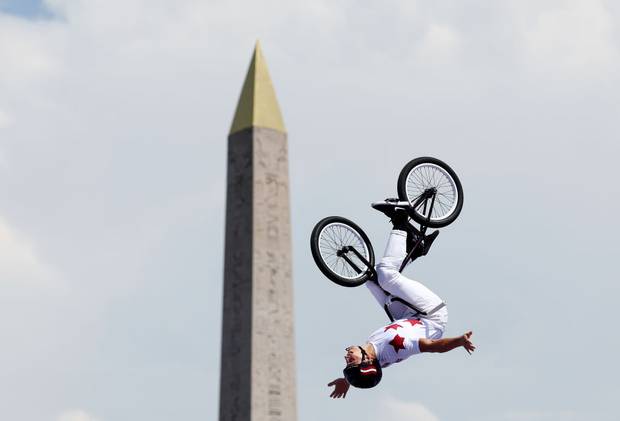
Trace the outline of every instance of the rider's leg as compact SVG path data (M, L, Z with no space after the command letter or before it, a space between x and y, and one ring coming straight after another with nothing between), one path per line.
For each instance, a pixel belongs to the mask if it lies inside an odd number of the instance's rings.
M412 248L414 243L417 239L416 231L414 227L409 223L409 216L406 210L402 208L398 209L395 209L394 214L391 220L394 230L398 230L406 233L406 246L405 253L408 253ZM404 259L404 255L402 261Z
M365 285L369 290L377 302L382 308L385 304L387 295L385 291L381 289L381 287L375 281L371 280L370 280L366 282L365 281Z
M376 281L369 280L365 284L381 308L384 309L388 299L392 295L390 295L383 290ZM411 308L399 302L389 302L389 311L391 315L394 319L403 319L410 318L412 313Z
M405 210L401 208L397 210L392 207L382 207L378 206L377 208L390 217L393 226L395 230L402 230L400 231L409 241L409 234L404 232L408 224L408 216ZM379 286L376 281L372 281L365 282L365 284L379 305L383 308L386 303L386 298L388 297L388 293ZM406 309L398 308L401 307L399 303L395 303L390 308L393 316L399 318L406 312Z
M438 296L425 286L419 282L406 277L399 272L400 265L406 256L406 232L398 230L392 230L390 234L384 255L380 262L376 268L379 284L384 290L397 297L399 297L412 304L423 311L429 311L438 305L443 301ZM428 318L444 323L447 322L447 312L441 311L446 309L445 308Z

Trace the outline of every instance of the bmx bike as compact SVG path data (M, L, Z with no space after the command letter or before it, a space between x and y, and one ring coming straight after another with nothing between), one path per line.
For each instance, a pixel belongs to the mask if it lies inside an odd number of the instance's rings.
M459 179L454 171L444 161L431 157L420 157L408 162L401 170L397 184L398 199L387 199L383 202L372 203L373 208L380 203L405 208L413 221L420 225L418 229L408 221L415 238L413 246L409 251L400 268L400 273L408 263L427 253L438 231L426 236L427 228L442 228L454 222L460 213L463 205L463 190ZM347 287L354 287L362 285L367 281L377 281L374 250L368 236L357 224L346 218L339 216L330 216L318 221L311 234L310 244L313 258L318 267L325 276L336 284ZM424 312L407 302L384 291L387 297L385 309L391 321L394 321L388 309L388 302L399 301L413 309L423 316L430 312Z

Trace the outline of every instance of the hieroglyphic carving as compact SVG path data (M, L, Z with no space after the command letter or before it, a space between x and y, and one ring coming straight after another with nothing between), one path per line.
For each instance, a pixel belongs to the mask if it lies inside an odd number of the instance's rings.
M220 406L220 421L296 421L296 401L292 289L292 270L287 147L286 134L272 129L254 127L231 135L229 142L229 152L223 332L222 337L222 372Z
M294 340L293 331L291 253L287 139L284 133L265 128L254 128L254 220L254 319L253 370L257 377L255 384L258 389L253 396L253 408L257 408L255 421L287 421L296 419L296 407L294 373Z
M252 248L253 146L251 130L235 134L229 138L228 157L226 227L224 277L224 291L221 360L220 399L220 421L249 421L251 416L251 365L252 303Z

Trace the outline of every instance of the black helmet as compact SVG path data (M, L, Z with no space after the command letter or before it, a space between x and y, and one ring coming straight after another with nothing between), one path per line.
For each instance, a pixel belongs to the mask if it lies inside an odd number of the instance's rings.
M368 358L367 354L362 347L359 347L362 353L362 362L359 364L353 364L347 365L343 371L344 376L351 385L358 388L371 388L377 385L380 381L382 377L382 370L377 360L372 361Z

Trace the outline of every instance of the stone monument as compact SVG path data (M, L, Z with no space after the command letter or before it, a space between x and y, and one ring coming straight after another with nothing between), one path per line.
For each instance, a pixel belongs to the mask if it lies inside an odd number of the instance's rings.
M241 93L228 139L228 152L223 317L221 356L220 399L219 421L296 421L295 356L294 349L291 234L290 221L287 136L273 87L259 43L257 43Z

